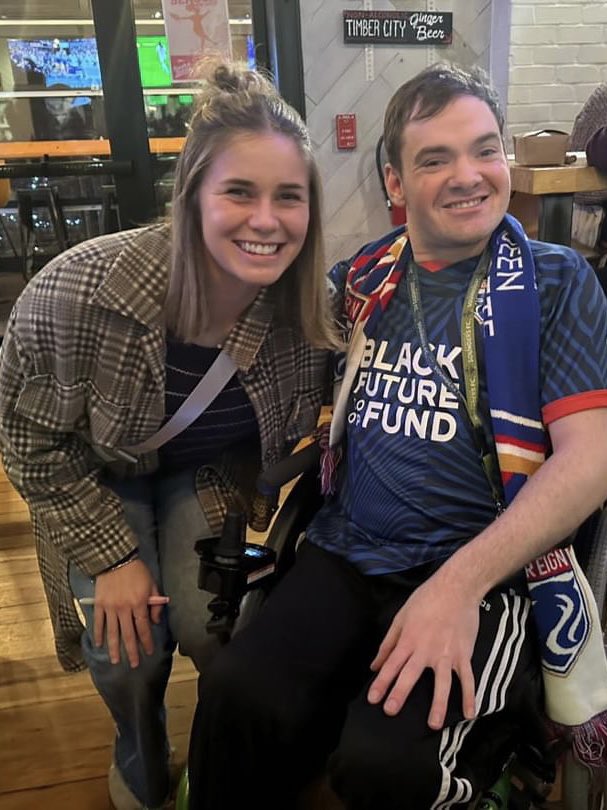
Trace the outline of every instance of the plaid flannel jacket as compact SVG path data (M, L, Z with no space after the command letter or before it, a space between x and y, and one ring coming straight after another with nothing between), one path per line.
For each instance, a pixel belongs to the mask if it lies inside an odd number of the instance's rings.
M120 460L120 448L138 443L158 430L164 416L165 340L162 313L170 256L170 233L164 224L98 238L81 244L54 259L30 282L14 307L0 353L0 446L6 473L30 507L40 568L51 615L59 661L66 670L84 668L80 647L81 626L68 584L68 565L71 561L92 577L127 555L137 544L124 519L119 499L99 482L108 466L124 476L152 472L157 466L157 453L144 454L135 465ZM261 458L258 445L222 455L212 467L200 468L197 478L198 494L212 529L220 530L227 496L237 490L249 497L259 468L274 464L301 438L314 430L322 400L329 353L310 348L292 326L282 321L272 288L263 290L232 331L224 347L236 363L240 380L251 400L259 423Z

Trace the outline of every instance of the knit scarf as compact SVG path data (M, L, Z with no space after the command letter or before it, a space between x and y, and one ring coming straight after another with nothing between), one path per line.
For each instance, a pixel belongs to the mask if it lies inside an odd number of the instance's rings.
M514 218L507 214L490 238L491 261L487 279L480 287L474 317L482 328L490 414L504 496L507 506L545 459L550 444L541 417L540 388L540 309L533 256L523 229ZM607 667L599 613L589 583L579 567L571 544L543 554L525 569L540 646L547 716L555 730L568 736L578 760L589 766L607 766ZM350 266L346 282L345 312L351 327L343 377L336 385L333 417L321 467L321 482L324 493L333 491L333 475L344 430L349 395L359 367L368 334L372 334L405 271L409 252L406 232L396 233L373 245L373 253L361 253Z

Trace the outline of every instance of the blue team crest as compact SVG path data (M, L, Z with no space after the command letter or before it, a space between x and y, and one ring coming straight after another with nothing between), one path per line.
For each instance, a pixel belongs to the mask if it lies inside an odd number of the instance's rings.
M529 591L533 602L533 609L538 633L542 642L542 664L545 669L557 675L566 675L574 665L585 644L590 632L591 621L585 597L569 560L565 563L566 551L556 550L536 561L527 567Z

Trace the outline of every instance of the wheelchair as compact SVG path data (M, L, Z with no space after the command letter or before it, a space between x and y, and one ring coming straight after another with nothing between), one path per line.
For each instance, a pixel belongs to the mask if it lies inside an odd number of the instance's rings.
M196 548L200 558L199 587L217 595L209 606L212 615L207 627L225 643L257 615L272 587L294 565L297 546L303 540L307 524L323 502L319 487L318 462L320 451L316 445L312 445L274 467L259 484L260 491L279 491L280 486L302 473L277 513L263 546L245 543L246 517L242 511L229 510L222 536L199 541ZM561 810L607 810L607 773L603 770L591 771L575 760L566 741L540 747L529 738L518 742L503 767L497 781L469 806L471 810L537 810L546 806L560 766L561 777ZM600 609L603 629L607 615L607 507L587 519L575 535L576 554L587 576ZM175 810L189 810L187 767L179 783ZM335 810L343 805L335 798Z

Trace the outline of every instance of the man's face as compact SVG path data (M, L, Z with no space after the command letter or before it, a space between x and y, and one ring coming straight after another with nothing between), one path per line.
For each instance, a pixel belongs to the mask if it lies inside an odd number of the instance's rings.
M510 175L498 124L489 106L476 97L465 95L456 98L439 113L429 119L409 121L404 127L401 149L401 172L388 164L385 171L386 184L391 200L398 205L406 205L410 238L416 261L443 260L451 263L481 253L489 237L506 212L510 196Z

